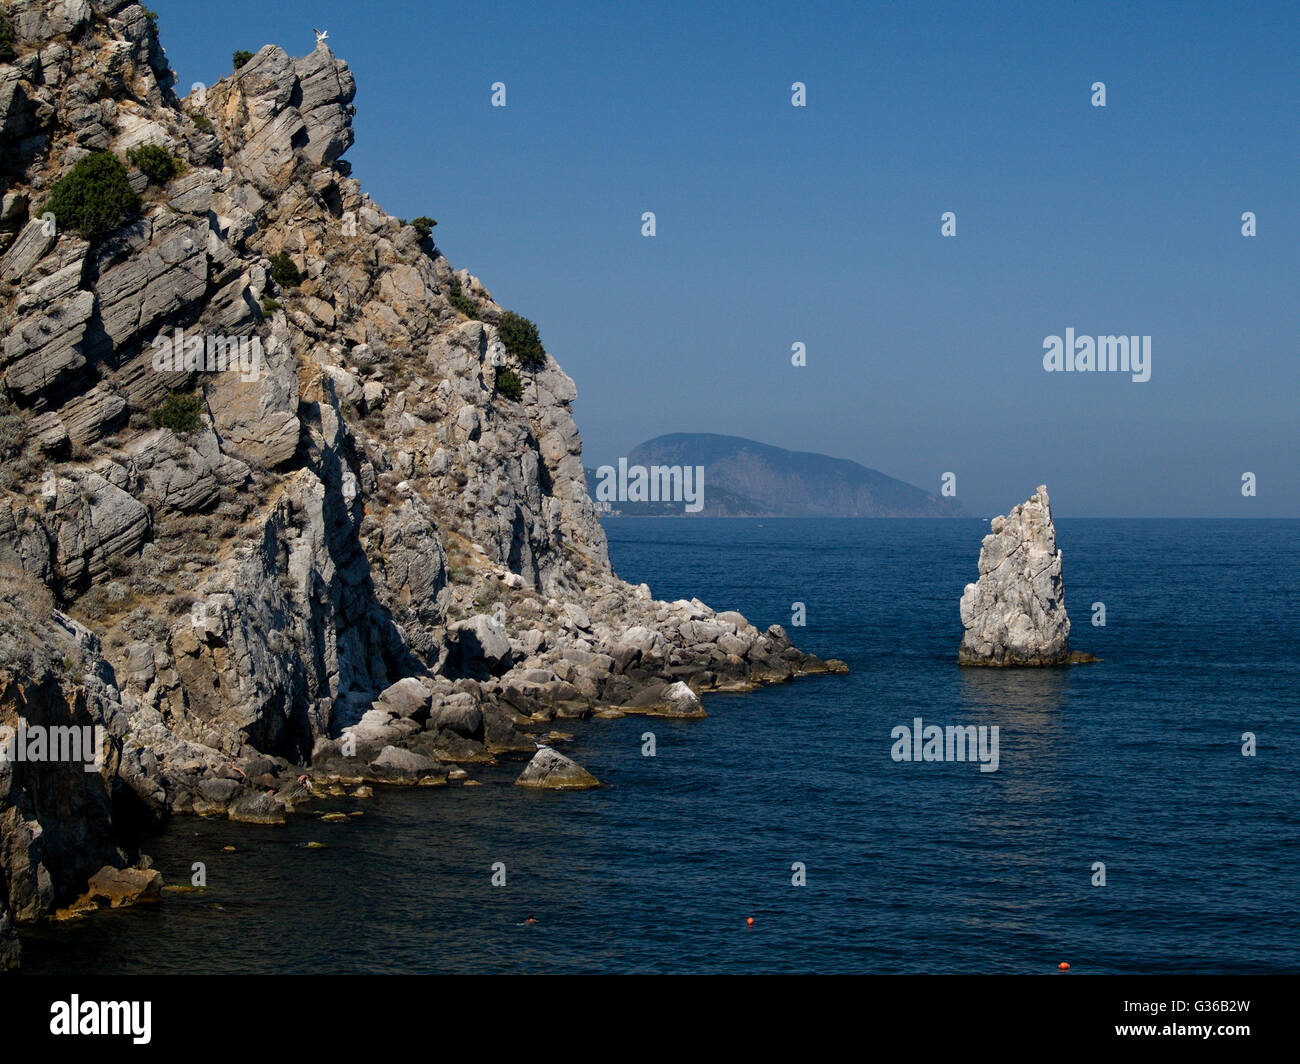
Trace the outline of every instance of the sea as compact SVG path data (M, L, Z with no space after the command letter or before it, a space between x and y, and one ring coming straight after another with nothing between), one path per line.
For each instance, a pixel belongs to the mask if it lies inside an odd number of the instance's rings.
M162 903L24 931L26 973L1050 973L1065 961L1074 973L1267 973L1300 969L1300 793L1300 521L1058 519L1073 646L1103 661L1044 671L959 668L959 596L976 574L983 520L621 519L605 523L617 572L663 599L698 597L718 610L737 609L759 627L782 623L800 648L849 663L849 675L810 677L744 694L705 695L706 720L672 721L635 717L554 724L574 737L563 748L606 784L590 793L535 793L512 787L519 763L474 771L482 786L378 793L373 800L338 799L295 814L283 828L176 817L145 846L168 884L189 885L201 870L205 889L167 894ZM998 727L997 771L973 761L896 760L898 728L921 725ZM326 810L363 813L340 824L320 821Z

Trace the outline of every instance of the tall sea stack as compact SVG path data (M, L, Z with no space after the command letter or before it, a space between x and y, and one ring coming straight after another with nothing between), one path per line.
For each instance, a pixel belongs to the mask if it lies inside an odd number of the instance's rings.
M1070 625L1065 606L1061 554L1057 548L1047 489L1041 484L1032 497L991 521L991 533L983 539L978 565L979 581L966 586L960 602L960 615L965 631L959 651L959 664L993 666L1042 666L1068 664L1070 660L1069 634Z

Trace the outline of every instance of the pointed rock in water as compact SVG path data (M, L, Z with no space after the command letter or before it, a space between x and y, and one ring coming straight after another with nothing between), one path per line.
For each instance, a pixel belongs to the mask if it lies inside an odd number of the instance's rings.
M1070 623L1065 609L1061 553L1057 548L1047 489L1041 485L1030 499L991 521L991 532L983 540L978 565L979 581L967 585L960 601L960 617L966 630L959 650L959 663L966 665L1013 666L1041 666L1067 664L1070 659L1069 637Z
M592 789L602 786L598 780L574 761L548 747L540 747L515 782L516 786L541 789L570 790Z

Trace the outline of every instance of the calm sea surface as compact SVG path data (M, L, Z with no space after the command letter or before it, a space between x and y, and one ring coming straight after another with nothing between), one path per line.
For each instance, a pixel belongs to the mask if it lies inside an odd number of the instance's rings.
M281 829L177 818L146 847L169 883L188 883L194 861L207 865L208 890L25 935L27 972L1048 972L1067 959L1075 972L1268 972L1300 969L1300 856L1296 812L1300 759L1300 521L1058 521L1074 647L1100 655L1105 663L1050 671L967 670L956 666L959 594L975 576L982 521L622 519L606 524L618 572L666 599L697 596L718 609L736 608L761 627L782 622L802 648L849 661L851 676L812 678L746 695L706 696L707 720L675 723L636 718L557 725L576 734L570 752L609 786L585 794L532 794L511 787L517 764L478 772L485 784L320 805L365 813L343 825L302 812ZM894 763L889 731L920 716L926 723L1000 726L1000 769L983 774L976 763ZM642 757L642 732L654 731L658 756ZM793 603L805 603L807 627L791 627ZM1242 756L1243 732L1257 736L1258 756ZM490 886L494 862L505 862L506 886ZM1094 602L1105 603L1106 627L1090 624ZM795 862L806 866L806 887L790 885ZM1105 862L1106 886L1093 887L1093 864Z

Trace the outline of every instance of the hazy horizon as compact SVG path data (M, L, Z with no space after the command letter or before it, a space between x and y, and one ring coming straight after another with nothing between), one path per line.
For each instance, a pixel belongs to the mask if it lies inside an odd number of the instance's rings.
M745 11L708 3L683 11L571 5L554 11L515 2L436 10L404 2L358 11L339 2L233 3L217 22L202 8L159 0L160 28L181 94L230 72L230 52L274 42L302 56L317 25L357 76L356 143L347 156L367 192L394 214L435 216L434 240L455 266L471 269L501 303L537 320L545 345L577 383L585 465L605 464L664 432L715 432L851 460L932 492L950 471L971 513L1000 513L1046 482L1059 516L1299 517L1296 337L1300 333L1296 115L1300 96L1291 67L1300 19L1287 5L1165 4L1105 11L1060 4L990 9L822 4ZM1123 373L1046 373L1043 341L1064 333L1151 336L1151 378L1142 384ZM956 212L956 236L940 236L942 212ZM656 212L656 236L641 236L643 211ZM490 106L494 82L506 83L507 106ZM791 106L793 82L805 83L807 107ZM791 366L792 344L806 344L807 366ZM1244 473L1256 474L1257 497L1241 496ZM1091 105L1095 81L1106 83L1106 107ZM1254 212L1258 236L1241 235L1245 211Z

